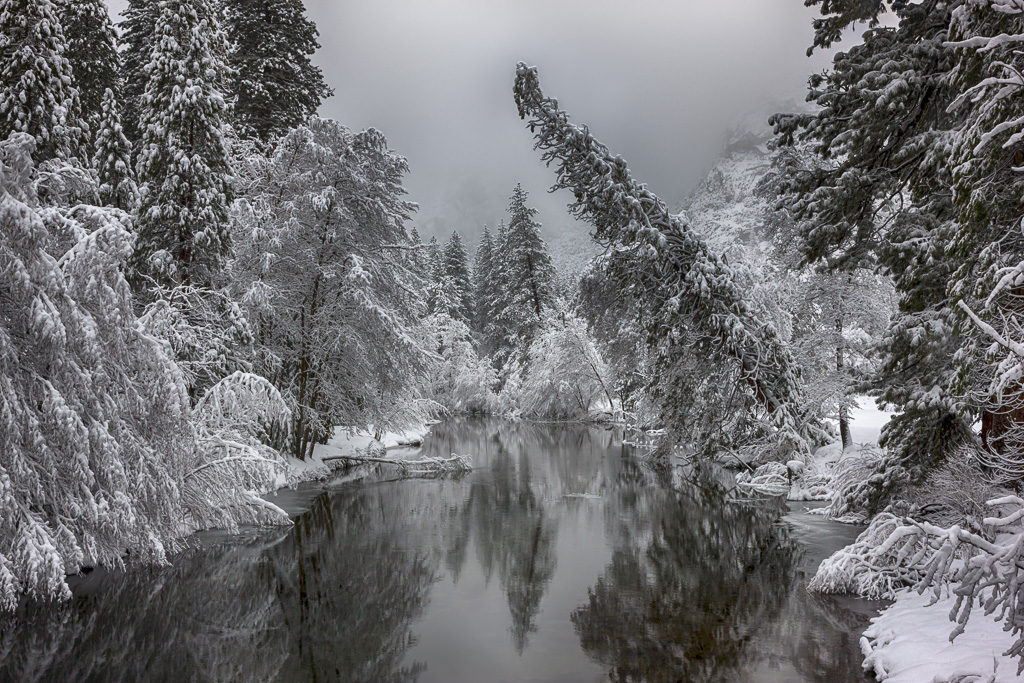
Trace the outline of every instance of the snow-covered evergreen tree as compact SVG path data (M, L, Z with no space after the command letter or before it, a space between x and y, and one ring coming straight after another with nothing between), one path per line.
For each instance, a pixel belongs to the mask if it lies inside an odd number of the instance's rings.
M484 351L490 352L489 341L486 336L487 332L490 327L492 312L494 304L496 279L494 253L494 242L488 227L485 225L475 253L472 274L473 298L473 323L472 327Z
M405 159L388 149L382 133L372 129L355 134L335 121L313 118L282 138L269 159L259 155L246 159L240 170L243 201L238 208L233 279L254 328L256 340L255 369L279 387L292 414L288 451L303 458L337 426L384 429L402 426L414 410L429 354L418 331L418 319L423 313L422 284L404 253L409 238L403 225L416 206L403 199L402 176L408 171Z
M221 91L227 70L224 61L226 44L211 0L162 0L153 36L153 50L145 70L148 80L140 105L140 119L143 130L137 168L141 199L137 222L138 237L137 269L160 280L193 286L211 283L230 247L227 211L231 195L228 161L223 134L226 105Z
M143 130L141 119L142 101L149 79L146 69L151 60L154 44L154 32L160 12L161 0L128 0L128 7L123 11L124 20L119 24L120 32L119 44L121 59L121 76L122 90L119 94L122 107L122 119L125 133L137 153L142 142Z
M442 254L444 274L452 290L450 295L456 305L456 318L467 324L473 319L473 295L468 253L457 231L453 231L451 236L445 246Z
M70 64L73 81L78 93L82 116L89 126L91 134L95 136L104 112L104 99L107 88L118 93L120 81L119 73L120 59L117 49L117 38L106 3L102 0L55 0L66 43L65 56Z
M535 208L526 205L527 193L518 183L510 198L509 221L495 250L498 255L495 277L497 291L491 313L492 338L496 346L494 355L503 366L512 358L522 363L540 327L544 310L554 303L553 287L555 274L551 259L540 233L540 225L533 217L538 213Z
M131 161L131 145L124 134L121 122L119 106L113 90L108 88L103 95L102 110L95 136L94 153L92 165L97 174L99 185L99 199L103 205L116 207L129 213L133 212L138 206L139 196L138 188L135 182Z
M886 427L881 442L893 458L890 475L879 477L873 500L879 505L909 478L918 482L955 447L972 439L969 426L973 419L950 388L955 370L953 358L961 343L946 287L962 256L950 249L956 218L949 161L959 117L948 109L956 95L948 75L954 66L953 53L947 46L953 5L937 0L919 2L839 0L821 3L822 18L815 21L814 47L828 48L857 20L871 24L861 43L835 56L831 69L811 77L809 98L820 106L811 114L777 116L773 118L781 145L805 141L813 155L810 160L795 154L784 173L780 202L797 222L804 261L846 273L858 268L879 269L892 278L898 294L898 309L879 348L881 359L874 374L873 391L882 403L899 411ZM896 26L881 24L878 17L892 9L898 20Z
M622 156L614 156L583 126L571 124L555 100L543 96L536 68L518 64L514 93L520 116L528 119L544 161L555 166L559 177L554 187L573 190L576 202L569 209L594 225L596 239L615 248L609 271L638 303L637 309L656 358L658 382L655 395L671 428L690 432L691 439L713 449L724 440L749 445L754 438L770 439L783 452L807 448L818 436L820 424L801 415L800 389L793 357L775 327L759 318L742 288L742 278L679 217L670 214L665 204L632 177ZM727 433L714 422L713 412L736 418ZM708 387L707 376L717 377L717 387ZM722 386L735 387L735 392L723 392ZM718 396L717 405L704 401ZM721 413L723 399L729 406Z
M34 160L84 158L81 152L87 130L81 116L78 91L74 88L71 66L66 56L67 42L56 8L50 0L1 0L0 5L0 141L14 132L26 132L35 138Z
M0 580L0 608L13 608L21 596L69 597L63 576L85 564L123 565L126 550L136 559L162 561L179 532L180 478L191 459L189 408L180 373L164 344L142 330L135 318L132 297L121 271L131 252L132 238L118 218L125 214L96 208L66 216L80 239L58 259L46 252L49 236L40 216L32 176L32 137L21 132L0 143L0 292L0 431Z
M325 84L321 70L310 62L310 58L319 47L316 25L305 16L302 2L295 0L223 0L225 30L231 46L229 61L233 74L230 90L233 100L233 122L241 135L260 139L265 142L282 135L315 113L322 100L333 93Z

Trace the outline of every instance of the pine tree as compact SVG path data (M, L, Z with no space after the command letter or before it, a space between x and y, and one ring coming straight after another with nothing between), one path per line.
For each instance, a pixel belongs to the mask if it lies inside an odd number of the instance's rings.
M481 341L482 352L490 353L485 335L490 323L494 301L494 285L495 281L494 264L494 243L489 228L485 226L474 257L473 272L473 329L477 338Z
M160 12L161 0L129 0L128 5L123 13L124 19L120 24L121 34L119 43L121 58L120 72L122 88L120 95L122 107L122 118L125 134L136 152L140 149L143 137L141 119L142 102L149 80L146 68L151 61L154 44L154 32Z
M102 111L95 137L95 151L93 159L93 167L98 174L100 200L103 205L116 207L130 213L138 207L139 195L131 164L131 145L123 133L118 104L113 91L108 88L104 94Z
M332 90L325 84L321 70L310 62L310 58L319 47L316 25L305 16L302 3L297 0L223 0L224 20L228 39L232 47L229 59L234 75L230 89L233 99L234 122L241 135L260 139L265 142L282 135L305 120L315 112L324 98L331 96Z
M74 84L78 91L82 117L88 123L91 133L95 135L104 111L104 93L109 88L118 93L120 59L117 50L117 37L104 0L57 0L57 10L67 45L65 55L71 67Z
M72 87L73 77L70 64L65 55L67 42L52 0L0 0L0 140L6 139L12 132L25 132L36 138L34 160L82 158L82 146L85 133L77 91Z
M948 75L956 63L948 46L952 5L939 0L911 3L888 0L866 3L855 0L820 1L823 17L815 22L814 47L828 48L856 21L870 22L861 44L835 56L831 70L810 77L810 98L820 105L814 114L773 117L779 142L784 145L803 140L818 159L811 165L796 163L785 172L779 206L789 211L797 222L803 262L850 273L858 268L879 269L894 278L899 307L880 346L881 358L871 384L881 403L900 410L883 431L881 442L893 459L890 475L877 478L886 482L872 494L873 504L879 504L908 478L918 480L955 448L972 439L969 425L974 419L950 388L955 372L954 355L962 342L946 287L964 255L951 249L956 217L950 159L961 117L948 109L957 94ZM897 26L879 25L879 15L891 9L898 15Z
M226 106L220 90L226 70L223 60L225 44L214 9L208 0L164 0L155 30L153 55L146 69L148 80L140 111L144 133L137 166L142 199L138 215L139 238L137 260L139 269L188 285L201 285L211 282L230 246L226 211L231 198L228 163L222 129Z
M443 251L443 259L445 275L452 290L450 294L456 306L454 318L467 324L473 319L473 295L470 272L468 253L457 231L453 232Z
M554 301L553 286L555 272L545 244L540 235L540 224L534 220L537 210L526 205L527 193L518 183L511 196L508 210L510 218L498 248L497 282L499 286L492 315L492 324L496 331L497 355L500 363L506 363L511 359L523 361L540 327L543 313Z
M699 422L709 427L688 437L712 451L723 437L735 441L736 448L751 444L755 437L765 439L785 453L809 447L821 428L817 422L800 414L800 389L793 358L774 325L761 320L742 289L742 278L679 216L670 214L664 202L633 178L622 156L615 156L583 126L570 123L568 115L541 91L537 69L519 62L513 91L520 116L528 119L544 161L557 167L556 189L569 188L576 198L569 210L593 224L595 238L614 249L609 269L622 288L638 301L637 311L656 360L655 396L670 427L690 432L684 412L702 405L703 396L694 390L709 391L705 377L719 373L720 381L715 393L722 397L721 385L731 386L729 412L742 418L727 436L706 418Z

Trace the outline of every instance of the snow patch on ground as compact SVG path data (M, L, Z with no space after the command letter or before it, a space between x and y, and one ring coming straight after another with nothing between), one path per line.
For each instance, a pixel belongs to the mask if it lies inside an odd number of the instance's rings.
M423 424L401 431L383 433L379 439L375 439L373 433L366 430L357 430L338 426L326 444L317 444L310 459L302 460L289 455L286 459L286 471L279 473L275 483L277 488L282 488L306 481L318 480L327 478L333 470L343 467L346 461L337 456L372 454L376 457L386 457L385 451L419 447L429 432L430 425Z
M943 588L941 600L931 605L934 595L928 590L922 595L908 589L898 593L895 603L873 618L860 643L865 656L864 669L874 673L878 680L890 683L945 683L953 681L967 681L979 683L1008 683L1022 680L1017 674L1017 661L1002 654L1010 644L1002 623L994 621L994 616L985 616L983 608L975 605L964 633L950 643L949 636L955 626L947 617L955 604L955 597Z

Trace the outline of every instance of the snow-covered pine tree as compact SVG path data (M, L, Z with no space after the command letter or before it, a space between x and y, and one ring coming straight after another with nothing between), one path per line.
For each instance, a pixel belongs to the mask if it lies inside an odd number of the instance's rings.
M124 20L119 24L120 30L119 44L121 59L120 70L122 89L119 95L122 106L122 118L125 134L137 153L142 142L141 112L143 96L149 81L146 69L151 60L154 44L154 31L160 12L160 0L128 0L128 7L123 11Z
M959 117L947 110L956 95L948 77L954 63L952 51L943 44L948 40L952 5L938 0L910 3L888 0L866 3L855 0L814 1L822 6L822 18L815 21L814 47L828 48L856 21L870 23L861 43L835 56L831 70L811 76L809 99L819 106L812 114L773 116L778 142L785 145L804 140L817 159L807 165L796 157L784 174L779 205L786 208L797 222L803 261L841 271L877 267L894 279L899 307L880 346L881 360L874 375L873 391L882 403L900 411L885 428L881 441L893 459L887 473L860 497L872 506L880 504L909 478L917 481L959 444L971 440L969 424L973 421L949 387L954 374L953 356L960 344L946 289L960 257L949 250L956 219L949 160ZM897 13L897 26L880 25L879 17L889 9Z
M162 0L153 38L153 50L145 70L148 80L139 110L143 133L137 168L141 199L137 222L138 239L136 259L137 269L162 281L194 286L211 283L229 249L228 208L231 198L230 172L223 134L226 106L221 90L227 70L224 60L226 44L211 0Z
M372 128L355 134L335 121L314 117L279 140L270 159L258 154L244 160L239 169L242 198L237 216L235 258L231 267L232 280L256 330L255 368L278 386L293 414L288 451L303 458L337 426L382 429L401 427L417 406L415 395L430 355L419 335L418 322L423 314L422 285L401 247L409 241L404 224L416 206L403 199L402 177L407 171L407 160L387 148L383 135Z
M468 253L457 231L453 231L451 236L445 246L442 254L445 274L452 288L451 296L456 306L456 319L468 324L473 319L473 294Z
M117 38L106 3L102 0L56 0L57 10L67 45L64 55L70 63L74 84L77 89L82 114L94 138L104 111L104 95L108 88L118 93L120 81L119 75L120 59L117 49Z
M94 153L92 165L97 174L99 185L99 196L101 204L118 208L131 214L138 206L139 194L131 164L131 145L123 131L118 103L113 90L108 88L103 95L102 110L95 136Z
M0 318L0 510L0 609L13 609L22 595L41 598L70 597L63 578L84 564L122 566L128 552L134 560L162 561L180 530L180 482L192 456L188 402L181 376L163 343L145 333L137 322L130 290L121 272L131 251L132 237L121 222L124 213L85 206L64 216L80 239L58 259L46 252L51 239L40 215L31 159L33 137L17 132L0 144Z
M1024 386L1020 379L1021 358L1012 345L1024 338L1024 277L1024 237L1020 217L1020 199L1024 194L1024 122L1019 115L1024 98L1024 59L1019 48L1024 41L1024 5L1015 0L976 0L964 3L954 10L950 36L958 60L952 79L960 94L951 109L965 118L952 154L954 188L958 219L950 250L959 257L959 267L948 290L953 300L958 302L969 319L962 320L964 343L957 356L958 372L955 386L970 407L981 415L981 447L976 451L998 480L1017 483L1024 478Z
M495 279L494 268L494 242L488 227L485 225L474 256L472 277L473 293L473 323L472 328L481 345L481 351L487 353L491 352L486 337L486 332L489 327L493 308Z
M512 193L508 210L510 217L502 239L496 250L497 290L491 315L495 333L493 337L496 344L495 357L502 366L512 362L523 362L540 327L544 310L554 303L553 287L555 272L547 247L540 235L540 225L533 217L538 213L535 208L526 205L527 193L518 183Z
M52 159L69 160L75 158L82 159L86 128L81 116L78 92L73 86L73 76L70 63L66 57L67 43L56 9L51 0L0 0L0 140L6 139L12 132L26 132L36 139L34 158L37 162Z
M730 412L746 418L731 436L704 431L691 435L707 447L722 439L748 444L752 435L769 438L784 451L807 449L821 426L802 417L799 382L791 354L774 327L755 316L732 268L708 248L706 242L643 185L633 179L622 156L614 156L585 127L571 124L555 100L543 96L536 69L519 63L513 91L521 118L527 118L545 162L556 163L558 179L554 187L571 189L576 200L569 210L593 224L595 239L616 249L610 271L623 289L638 300L642 323L657 359L658 383L654 388L666 420L673 429L688 430L683 412L701 404L686 376L719 377L719 394L726 387L733 389Z
M312 64L310 58L319 47L317 27L305 15L302 2L298 0L223 0L224 24L231 49L228 61L234 72L230 88L233 104L233 121L240 135L267 142L282 135L314 114L323 99L332 95L332 91L325 83L320 68Z

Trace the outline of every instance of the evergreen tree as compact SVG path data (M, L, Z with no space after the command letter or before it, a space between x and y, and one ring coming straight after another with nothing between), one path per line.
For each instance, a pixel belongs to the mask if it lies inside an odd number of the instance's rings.
M68 45L52 0L0 0L0 140L6 139L12 132L26 132L36 140L34 160L81 158L84 131L77 91L72 87L73 77L71 66L65 55Z
M235 125L243 136L257 138L265 142L282 135L315 113L322 100L333 93L325 84L321 70L310 62L310 58L319 47L316 25L304 15L304 7L299 0L223 0L225 27L231 47L229 63L233 70L231 89Z
M467 324L473 319L473 290L471 282L468 253L457 231L453 231L451 237L444 247L443 254L444 272L451 290L450 295L456 305L454 318Z
M860 20L871 24L861 43L835 56L831 70L811 77L809 99L820 105L814 114L772 117L781 145L805 140L818 160L811 164L795 163L784 171L779 206L787 209L797 222L803 261L835 271L853 272L858 268L880 269L892 277L898 294L898 309L880 346L882 356L870 387L882 403L900 412L885 428L881 441L893 458L891 470L871 494L872 504L880 503L908 478L918 480L956 447L972 439L969 426L973 419L950 387L955 372L954 355L962 343L946 286L965 254L951 249L956 217L949 158L962 117L948 110L956 95L949 76L955 62L948 46L952 5L941 0L907 3L896 0L820 0L823 17L815 22L814 47L829 48L849 26ZM880 25L879 16L890 9L899 17L897 26Z
M142 99L141 120L144 130L137 168L142 199L138 215L138 268L142 270L189 286L210 283L228 249L227 208L231 198L228 163L222 129L226 106L220 90L226 70L223 60L225 44L214 9L208 0L163 0L155 31L153 55L145 70L149 79Z
M136 152L140 149L142 138L141 114L143 97L149 81L146 69L151 60L154 44L154 32L160 12L161 0L128 0L128 5L123 13L124 19L120 24L121 34L119 43L121 58L120 70L122 89L120 96L122 107L122 118L125 134Z
M131 163L131 145L123 133L118 104L113 91L108 88L104 94L102 111L95 137L95 153L93 159L93 167L98 174L100 200L103 205L116 207L130 213L137 207L139 198Z
M545 244L540 235L540 224L534 220L537 210L526 205L527 193L518 183L511 196L508 210L510 218L498 248L497 282L499 289L495 298L492 321L499 363L507 363L511 358L522 362L540 327L543 313L554 301L553 286L555 272Z
M528 119L544 161L557 167L556 189L572 189L575 199L569 210L594 224L594 236L613 251L608 267L622 289L638 302L637 311L656 360L654 393L669 426L713 452L724 438L737 448L748 447L757 438L781 449L780 456L809 447L821 431L819 422L801 415L800 388L793 358L775 326L760 318L744 291L742 275L710 249L706 241L679 216L670 213L664 202L633 178L622 156L615 156L583 126L570 123L568 115L541 91L537 69L519 62L513 91L520 116ZM735 418L727 431L702 408L706 396L718 396L718 407L727 402L725 414ZM717 387L708 387L708 375L720 378ZM701 413L695 422L685 414L695 408ZM723 383L736 391L722 392Z
M490 323L494 301L495 270L494 265L494 243L489 228L485 226L475 254L473 268L473 329L477 337L481 342L482 352L490 353L485 335Z
M88 123L91 133L95 135L104 112L104 95L108 88L118 93L120 60L117 50L117 37L104 0L57 0L58 13L67 45L65 56L70 64L74 83L78 91L82 117Z

